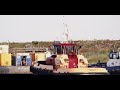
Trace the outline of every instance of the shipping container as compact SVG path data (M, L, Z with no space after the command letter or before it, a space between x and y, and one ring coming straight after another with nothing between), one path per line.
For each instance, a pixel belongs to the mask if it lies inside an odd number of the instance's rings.
M15 66L21 66L21 59L22 61L21 56L17 55L16 56L12 56L12 65Z
M30 55L32 59L32 62L36 61L35 60L35 53L31 53Z
M0 66L11 66L11 54L7 53L4 53L0 54Z
M15 55L17 56L12 56L12 65L17 66L31 66L32 64L32 59L30 55L22 56L23 55L19 56L21 55Z
M26 66L31 66L32 64L32 59L30 55L29 55L27 56L26 57Z
M38 61L46 61L46 55L43 51L43 53L35 53L35 60Z
M12 66L16 66L16 56L12 56Z

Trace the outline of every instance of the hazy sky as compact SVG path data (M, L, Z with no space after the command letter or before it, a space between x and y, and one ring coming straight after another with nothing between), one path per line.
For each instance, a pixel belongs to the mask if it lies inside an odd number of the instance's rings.
M63 37L62 36L64 31L64 27L63 22L67 24L68 24L68 28L70 35L70 39L74 40L78 40L103 39L120 39L120 15L64 15L64 17L63 19L63 15L0 15L0 42L7 41L9 40L10 42L17 41L19 42L24 41L47 41L58 40L62 40Z

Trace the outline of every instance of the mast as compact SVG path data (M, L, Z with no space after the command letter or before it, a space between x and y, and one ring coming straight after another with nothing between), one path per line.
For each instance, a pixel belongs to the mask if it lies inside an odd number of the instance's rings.
M69 36L67 24L66 23L67 32L65 33L67 42L68 42L69 38Z
M69 40L69 34L68 25L63 22L64 28L64 33L63 33L66 37L65 38L67 43ZM63 17L64 19L64 16Z

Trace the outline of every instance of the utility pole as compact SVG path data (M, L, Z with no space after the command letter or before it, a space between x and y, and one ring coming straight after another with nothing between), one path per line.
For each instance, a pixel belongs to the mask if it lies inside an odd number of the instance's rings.
M10 44L8 39L8 52L10 52Z

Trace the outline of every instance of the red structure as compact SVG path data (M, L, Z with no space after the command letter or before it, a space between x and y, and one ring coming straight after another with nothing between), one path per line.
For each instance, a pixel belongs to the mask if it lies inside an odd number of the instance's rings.
M78 68L78 61L77 54L76 56L73 52L68 55L69 61L69 68Z
M64 43L56 42L58 43L54 43L53 47L54 45L54 54L67 54L69 59L68 61L69 63L68 64L69 68L78 68L78 59L76 53L77 55L77 48L76 47L77 45L73 43Z

